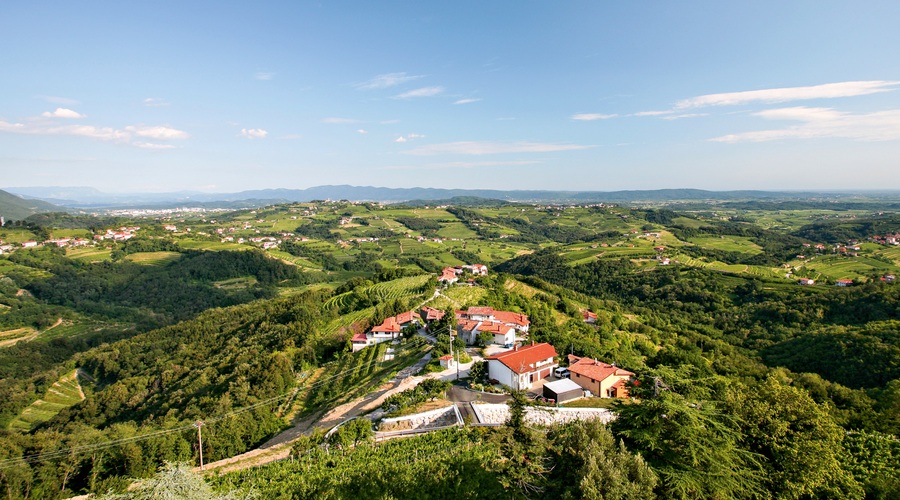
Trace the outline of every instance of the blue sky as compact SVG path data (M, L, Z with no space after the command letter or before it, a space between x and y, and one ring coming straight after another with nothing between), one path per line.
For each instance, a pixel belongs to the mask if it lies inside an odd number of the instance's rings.
M0 69L0 186L91 186L110 192L195 190L225 192L262 188L302 188L325 184L514 189L614 190L692 187L707 189L899 189L900 178L900 2L773 1L719 2L534 2L530 1L384 2L0 2Z

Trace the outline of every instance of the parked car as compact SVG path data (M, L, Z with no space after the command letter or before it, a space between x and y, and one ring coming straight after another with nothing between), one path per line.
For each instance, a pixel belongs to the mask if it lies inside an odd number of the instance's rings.
M559 367L554 370L554 374L556 378L568 378L570 377L570 373L568 369L568 368L563 367Z

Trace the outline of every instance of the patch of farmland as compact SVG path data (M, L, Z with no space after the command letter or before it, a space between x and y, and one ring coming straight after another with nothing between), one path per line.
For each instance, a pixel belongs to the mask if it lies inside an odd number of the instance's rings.
M128 260L138 264L154 266L157 265L162 265L179 259L183 255L177 252L163 251L156 252L142 252L130 254L125 257L125 260Z
M37 400L23 410L18 417L10 422L9 428L24 431L29 431L37 425L50 419L64 409L81 401L85 398L78 379L78 370L72 370L50 386L42 398Z
M71 259L88 261L93 262L109 260L111 255L111 250L104 247L89 247L73 248L66 249L66 256Z
M690 238L690 242L702 247L717 250L732 252L738 252L752 254L758 254L763 252L763 248L751 241L750 238L737 236L724 235L722 236L707 236Z

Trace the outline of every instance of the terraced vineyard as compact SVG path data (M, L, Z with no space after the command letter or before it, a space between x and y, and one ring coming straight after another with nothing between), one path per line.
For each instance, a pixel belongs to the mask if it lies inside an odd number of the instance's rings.
M19 417L9 423L9 429L28 431L37 425L50 419L62 410L79 402L85 398L78 379L78 370L73 370L62 377L49 388L42 398L37 400L23 410Z
M4 331L0 331L0 348L10 346L20 341L33 339L39 333L31 327L23 327L21 328L13 329Z

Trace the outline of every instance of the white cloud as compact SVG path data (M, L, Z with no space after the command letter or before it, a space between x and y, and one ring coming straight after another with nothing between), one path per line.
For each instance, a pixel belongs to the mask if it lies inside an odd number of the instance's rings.
M174 145L166 144L160 144L141 142L134 142L133 145L140 148L145 149L155 149L159 150L164 149L172 149L176 147Z
M393 96L398 99L406 99L420 97L429 97L433 96L438 95L444 92L444 87L438 86L432 86L428 87L424 87L412 90Z
M186 139L190 137L186 132L169 127L163 126L147 127L129 126L124 129L139 137L154 139L159 140Z
M401 136L397 138L394 142L401 143L403 143L422 138L426 137L424 135L412 133L405 136Z
M358 133L362 135L368 134L368 131L365 129L358 129L357 132Z
M329 124L354 124L359 122L359 120L346 118L334 117L328 117L323 119L322 118L322 123Z
M731 134L714 138L710 141L727 143L748 142L762 142L783 139L841 138L862 141L883 141L900 140L900 110L891 110L859 114L842 112L829 108L792 107L762 111L753 115L766 119L796 121L801 123L784 128Z
M708 116L708 113L685 113L683 114L677 114L663 115L662 118L666 120L676 120L686 118L692 118L697 117Z
M578 114L571 115L571 120L586 121L604 120L617 117L619 115L612 114L586 113L582 113Z
M587 149L593 147L588 145L523 142L504 143L477 141L463 141L457 142L427 145L403 152L407 154L424 156L428 155L451 154L476 155L518 153L539 153Z
M151 107L165 107L170 105L170 103L164 99L158 98L145 98L143 101L144 106Z
M468 104L481 101L483 99L477 98L466 98L464 99L460 99L454 102L455 105L459 105Z
M252 139L259 139L264 138L268 135L268 131L261 129L247 129L245 128L241 130L241 136L245 138Z
M45 112L41 114L42 117L49 118L62 118L79 119L85 116L73 110L65 108L58 108L52 112Z
M275 73L271 72L258 72L254 75L254 79L262 81L269 81L275 78Z
M776 103L800 100L836 98L858 96L891 91L900 85L900 81L877 81L858 81L831 83L813 86L780 88L704 95L682 100L676 103L675 108L680 110L700 107L713 106L740 105L759 102L770 103Z
M424 77L420 75L409 75L404 72L397 72L378 75L366 82L355 85L356 88L362 90L369 90L389 88Z
M0 120L0 132L14 133L27 135L68 136L83 137L98 140L125 144L144 149L170 149L175 147L171 145L154 143L138 140L136 138L159 140L182 140L191 137L187 133L170 127L160 126L156 127L128 126L123 129L118 129L110 127L98 127L90 125L61 125L41 123L11 123Z
M634 116L642 117L645 116L657 116L668 115L673 113L673 111L642 111L644 112L640 112L634 113Z

